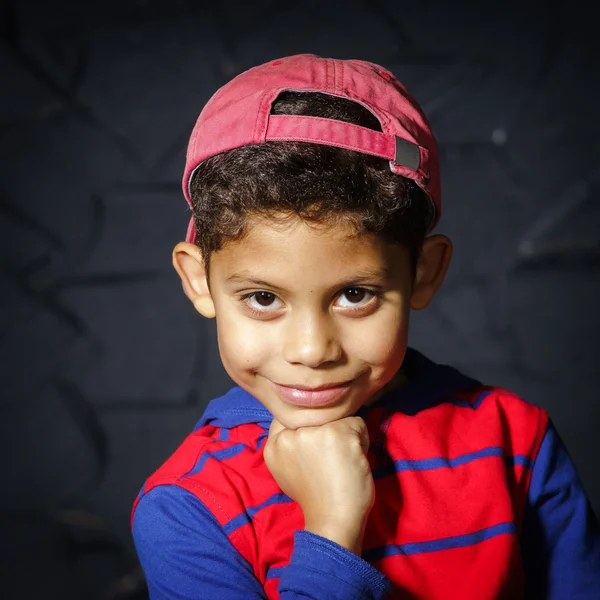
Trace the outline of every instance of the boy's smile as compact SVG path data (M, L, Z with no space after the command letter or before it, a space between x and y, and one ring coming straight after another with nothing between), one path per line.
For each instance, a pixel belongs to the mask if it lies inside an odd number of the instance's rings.
M345 382L332 382L318 386L311 387L301 384L290 384L282 385L274 383L275 389L280 397L285 401L297 406L309 408L321 407L330 405L340 400L350 389L352 384L355 380Z
M413 281L409 250L370 234L358 235L350 222L321 224L307 223L294 215L282 219L251 217L247 222L247 234L238 240L228 242L210 257L208 287L198 248L184 243L175 248L174 263L184 282L184 288L199 312L208 317L216 317L220 355L225 369L234 381L253 395L288 429L320 425L352 415L389 382L399 370L406 352L410 308L421 308L426 305L443 277L450 254L449 241L441 235L427 240Z

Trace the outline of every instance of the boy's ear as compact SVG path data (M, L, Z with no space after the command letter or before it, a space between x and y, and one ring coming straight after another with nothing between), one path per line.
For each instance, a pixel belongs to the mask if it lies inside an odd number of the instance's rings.
M452 254L452 243L448 237L438 234L426 238L423 244L421 253L417 262L416 273L411 296L411 308L415 310L422 310L429 304L442 283L446 274Z
M208 318L215 318L215 309L208 283L208 279L201 250L195 245L185 242L181 242L175 246L172 256L173 266L181 278L184 291L186 295L199 313Z

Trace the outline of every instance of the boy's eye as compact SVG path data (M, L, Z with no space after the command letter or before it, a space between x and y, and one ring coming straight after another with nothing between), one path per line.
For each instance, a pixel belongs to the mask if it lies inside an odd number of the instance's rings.
M241 299L253 313L262 313L271 312L282 307L276 303L280 302L277 296L273 293L265 291L257 291L246 295Z
M259 306L263 307L267 307L271 306L276 298L274 294L267 292L262 291L260 292L256 292L251 296Z
M358 303L363 300L367 292L368 291L362 288L350 288L345 291L343 295L352 303Z
M378 292L359 287L354 287L345 289L338 298L338 306L345 308L355 308L369 305L373 298L381 296Z

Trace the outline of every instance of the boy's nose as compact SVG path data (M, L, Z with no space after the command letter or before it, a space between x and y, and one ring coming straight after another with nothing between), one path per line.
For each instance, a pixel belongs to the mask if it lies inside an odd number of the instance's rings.
M284 343L284 358L291 364L301 364L314 368L328 362L338 362L342 356L342 348L337 336L336 328L329 317L324 315L304 314L292 318L289 322Z

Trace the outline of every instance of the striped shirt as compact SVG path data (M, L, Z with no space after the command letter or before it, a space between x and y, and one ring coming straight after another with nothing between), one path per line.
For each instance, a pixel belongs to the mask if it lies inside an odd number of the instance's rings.
M435 364L412 349L404 362L410 381L359 412L368 426L371 443L368 455L375 483L376 498L365 533L361 558L326 539L305 531L300 507L281 492L264 463L263 450L272 416L257 400L238 386L210 403L199 423L172 456L146 481L135 502L131 518L134 539L152 599L309 599L458 598L462 600L494 598L600 599L600 538L598 527L575 470L545 411L504 390L483 385L451 368Z

